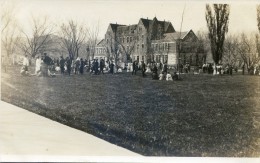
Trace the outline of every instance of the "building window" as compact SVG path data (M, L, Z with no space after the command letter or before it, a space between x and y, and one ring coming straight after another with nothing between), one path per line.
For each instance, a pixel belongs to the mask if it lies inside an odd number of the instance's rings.
M144 35L142 35L142 41L144 41Z
M139 63L139 56L137 56L137 63Z
M155 51L158 51L158 44L155 44Z
M168 48L168 43L165 43L165 50L169 49Z
M165 48L165 44L163 42L162 45L163 51L167 50Z
M127 37L127 43L129 43L129 37Z
M167 64L168 59L168 55L163 56L165 57L165 61Z
M144 61L144 56L142 56L142 61Z
M139 51L139 44L137 44L137 51Z
M159 55L156 55L156 62L159 63L160 62L159 59Z
M144 44L142 44L142 50L144 50Z
M130 37L130 42L132 42L132 37Z

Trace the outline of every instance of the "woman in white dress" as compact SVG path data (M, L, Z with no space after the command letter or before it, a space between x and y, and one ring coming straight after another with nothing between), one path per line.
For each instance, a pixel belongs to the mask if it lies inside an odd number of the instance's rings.
M149 67L151 67L149 62L147 65L146 73L151 73L151 68Z
M42 60L41 59L38 55L36 61L35 74L38 75L36 74L40 73Z
M172 81L173 80L171 75L168 71L166 77L166 81Z

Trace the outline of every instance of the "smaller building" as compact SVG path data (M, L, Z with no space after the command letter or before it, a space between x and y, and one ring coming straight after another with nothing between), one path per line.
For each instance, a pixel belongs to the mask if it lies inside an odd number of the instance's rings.
M94 57L90 57L90 60L94 59L98 59L100 62L100 59L104 59L106 62L109 58L109 54L108 56L106 45L105 47L105 40L103 39L96 45L94 53Z

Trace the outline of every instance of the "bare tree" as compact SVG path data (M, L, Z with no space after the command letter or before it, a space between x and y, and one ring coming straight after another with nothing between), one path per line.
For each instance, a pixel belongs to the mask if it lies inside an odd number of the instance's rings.
M260 32L260 5L257 5L257 24L259 32Z
M83 24L79 24L76 22L72 20L69 20L67 24L64 24L64 22L61 26L61 39L62 41L61 46L67 50L71 59L77 58L78 57L80 48L82 48L82 46L85 42L86 41L87 31Z
M17 22L15 13L14 12L15 7L12 3L10 4L5 1L3 1L1 5L2 5L1 8L2 12L1 13L1 35L2 51L4 56L5 54L7 58L12 57L10 56L14 55L15 51L17 48L17 46L16 46L19 40L19 34L18 26L19 26Z
M14 4L10 3L7 2L9 1L2 1L1 4L1 9L0 7L1 11L1 33L4 33L7 28L13 25L10 24L14 21L15 18L14 9Z
M208 57L209 57L208 53L210 52L210 41L208 37L208 35L206 31L198 31L196 35L198 39L196 43L195 49L196 47L196 53L203 53L202 58L202 63L206 63Z
M106 50L107 48L107 53L111 58L115 59L116 65L117 65L120 56L120 54L122 58L129 61L131 55L134 51L137 40L137 36L132 36L132 39L126 40L127 42L127 44L124 44L125 41L119 37L115 36L114 38L111 34L107 36ZM141 48L140 46L139 48Z
M85 31L87 31L88 47L86 47L87 49L88 55L92 57L93 59L94 57L96 48L95 48L98 42L99 30L99 23L98 21L97 25L93 25L92 28L89 28Z
M257 22L259 33L260 31L260 5L257 5ZM256 43L257 49L258 57L260 57L260 44L258 35L256 35Z
M259 37L258 35L250 34L252 35L248 37L245 33L242 33L240 39L239 45L238 47L238 51L248 71L249 74L253 69L255 64L257 64L259 62L260 58L257 54L256 49L257 51L256 42L259 41Z
M221 61L223 53L223 45L224 47L225 36L228 31L228 26L229 18L230 8L228 4L213 4L213 8L214 10L212 11L211 7L208 3L206 6L206 19L209 32L209 37L211 44L211 50L214 62L217 64Z
M237 37L233 35L231 35L227 37L224 44L223 56L223 60L222 62L223 64L227 64L233 67L235 67L236 63L238 62L240 57L238 51L239 41Z
M25 41L21 41L20 46L20 47L23 51L25 54L29 54L31 57L35 57L37 54L41 53L47 49L46 45L47 45L50 40L49 38L52 33L54 28L51 26L49 22L47 17L45 16L44 18L40 18L40 16L37 20L35 17L32 17L32 32L26 32L23 30L22 29L22 33L25 37L26 38Z

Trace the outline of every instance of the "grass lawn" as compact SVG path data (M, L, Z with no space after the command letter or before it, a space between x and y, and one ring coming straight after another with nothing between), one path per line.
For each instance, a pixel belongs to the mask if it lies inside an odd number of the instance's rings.
M195 75L182 75L182 81L153 81L150 76L143 78L140 71L137 76L132 76L131 73L126 73L111 75L111 74L92 76L88 74L67 76L57 76L53 78L35 77L24 77L19 74L19 68L9 68L7 74L2 72L1 78L1 96L2 100L13 104L49 118L69 126L76 128L143 155L152 156L215 156L220 157L224 156L235 157L253 157L260 156L260 76L237 75L229 76Z

